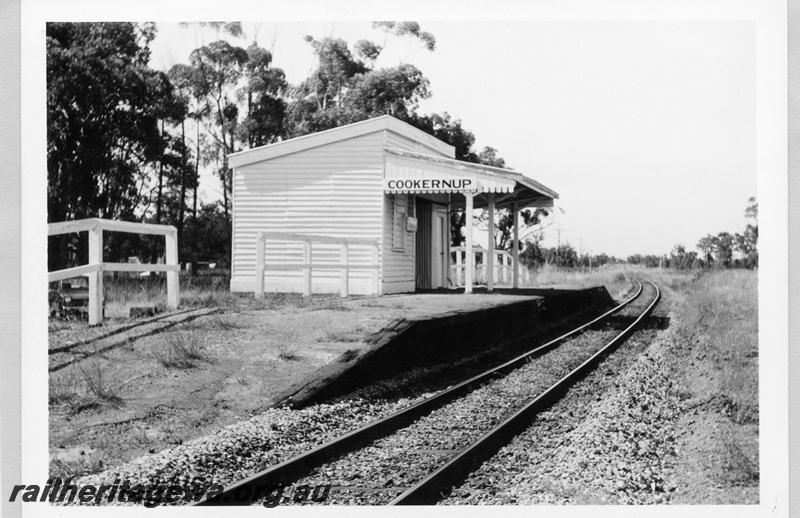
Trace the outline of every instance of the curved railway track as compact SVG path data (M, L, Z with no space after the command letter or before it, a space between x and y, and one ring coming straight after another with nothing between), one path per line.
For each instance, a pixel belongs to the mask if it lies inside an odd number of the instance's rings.
M536 414L558 400L570 386L583 377L631 335L653 310L660 298L659 287L648 281L639 284L634 294L602 315L559 337L426 399L230 485L219 494L201 500L194 505L247 505L265 502L265 498L272 498L274 503L298 503L290 497L280 500L281 491L288 486L299 488L334 486L323 503L413 505L432 504L533 421ZM642 297L645 291L651 291L650 297Z

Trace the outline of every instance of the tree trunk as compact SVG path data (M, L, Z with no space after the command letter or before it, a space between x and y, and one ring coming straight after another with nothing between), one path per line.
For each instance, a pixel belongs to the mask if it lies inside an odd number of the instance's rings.
M199 185L199 172L200 150L200 135L199 118L196 122L196 149L195 172L195 186L193 194L193 208L192 212L193 216L193 221L196 226L197 216L198 193Z
M221 180L223 188L223 207L226 220L229 220L228 201L228 194L226 176L226 170L224 167L220 172Z
M181 127L182 153L180 181L181 185L180 192L179 211L177 229L178 240L179 246L182 242L182 238L184 223L185 207L186 185L187 159L186 158L187 152L185 134L185 121L181 119Z
M163 182L164 157L165 147L162 151L161 156L159 161L158 184L157 196L156 213L156 223L161 223L162 202ZM164 121L162 118L161 123L161 137L163 142L164 134Z

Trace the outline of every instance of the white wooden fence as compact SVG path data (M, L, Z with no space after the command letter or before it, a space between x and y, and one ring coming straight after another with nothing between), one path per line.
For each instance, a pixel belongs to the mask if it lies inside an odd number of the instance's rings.
M90 218L86 219L52 223L48 224L48 236L88 231L89 237L89 260L88 264L47 273L48 281L52 282L88 274L89 278L89 306L88 311L89 325L97 325L102 323L103 315L103 271L135 272L162 271L167 273L167 306L171 309L177 308L179 301L179 273L177 231L173 226ZM165 264L103 263L103 231L122 232L165 236Z
M513 285L513 259L512 254L504 250L495 250L495 259L493 269L493 278L496 285L509 287ZM458 287L465 286L466 251L465 247L451 247L450 270L450 278ZM487 284L488 278L488 251L484 249L472 249L475 256L473 277L476 284ZM521 265L519 272L521 284L528 284L530 280L530 273L529 269Z
M341 269L341 283L339 292L342 297L349 297L350 270L357 269L368 269L373 270L372 279L373 293L379 293L378 278L379 262L378 241L374 239L338 238L328 236L273 232L259 232L256 239L255 298L263 298L265 272L269 270L276 271L303 270L303 278L302 291L303 296L310 296L312 292L312 280L314 268L329 270L334 269ZM265 264L265 245L267 240L285 242L303 242L303 262L298 264ZM318 264L313 261L313 243L340 245L340 263L323 262ZM372 262L368 264L350 263L350 245L370 246L372 253Z

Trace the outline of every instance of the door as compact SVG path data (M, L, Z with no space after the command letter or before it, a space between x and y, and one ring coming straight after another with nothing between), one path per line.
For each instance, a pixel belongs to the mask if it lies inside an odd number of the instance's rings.
M445 277L444 269L446 264L445 259L445 223L446 211L436 210L433 214L432 222L431 243L431 287L435 289L445 287Z

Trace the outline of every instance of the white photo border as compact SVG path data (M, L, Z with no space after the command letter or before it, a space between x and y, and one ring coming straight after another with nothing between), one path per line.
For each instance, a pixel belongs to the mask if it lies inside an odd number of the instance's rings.
M788 318L787 73L787 4L776 0L654 1L547 1L497 0L490 3L420 0L382 4L365 0L346 1L298 0L287 2L258 0L198 1L182 0L169 2L146 0L123 4L98 0L71 1L30 0L22 4L22 174L21 275L22 435L22 478L28 484L46 480L48 471L48 423L46 209L46 133L45 22L52 21L102 21L113 20L170 22L193 20L255 20L287 21L308 20L367 21L381 19L514 21L565 20L754 20L757 28L757 156L760 229L759 310L760 504L752 506L656 506L646 507L590 506L536 506L535 513L550 516L640 516L644 514L656 516L788 516ZM25 504L22 509L22 516L82 516L95 513L99 516L139 516L141 507L121 508L52 507L47 504ZM343 513L366 516L374 514L374 508L276 508L269 511L256 507L237 509L237 514L259 516L266 512L283 515ZM524 506L462 507L449 511L468 516L488 515L527 516L532 510ZM157 508L156 513L213 516L226 511L218 509ZM448 511L442 508L382 509L385 515L427 515Z

